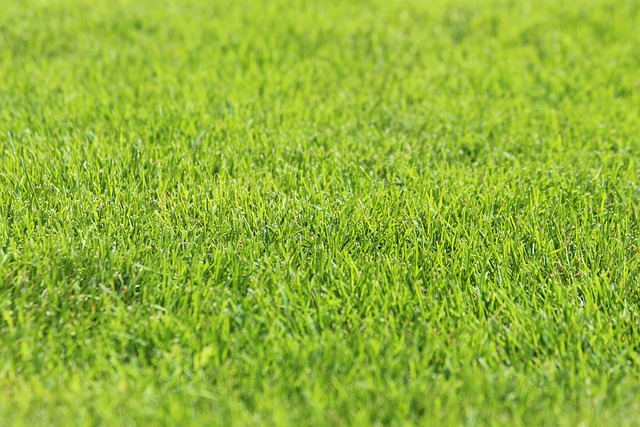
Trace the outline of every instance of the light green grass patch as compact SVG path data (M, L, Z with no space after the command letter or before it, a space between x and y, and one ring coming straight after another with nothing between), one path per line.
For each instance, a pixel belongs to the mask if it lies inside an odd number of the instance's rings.
M8 0L0 11L0 425L637 425L640 418L639 170L640 166L640 5L639 1L588 0L580 2L482 0L258 1Z

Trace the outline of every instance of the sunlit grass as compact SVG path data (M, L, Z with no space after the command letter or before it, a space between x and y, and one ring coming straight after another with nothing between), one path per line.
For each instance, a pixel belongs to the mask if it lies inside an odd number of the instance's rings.
M639 170L640 166L640 4L636 1L588 0L580 2L481 0L232 1L176 0L169 1L8 0L0 8L0 424L7 425L543 425L637 425L640 418Z

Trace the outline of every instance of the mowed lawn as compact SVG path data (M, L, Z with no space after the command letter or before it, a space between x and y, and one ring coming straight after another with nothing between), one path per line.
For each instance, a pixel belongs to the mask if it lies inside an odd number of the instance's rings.
M640 425L640 2L636 0L477 0L237 0L4 0L0 7L0 425L24 425L262 425L269 426L464 425Z

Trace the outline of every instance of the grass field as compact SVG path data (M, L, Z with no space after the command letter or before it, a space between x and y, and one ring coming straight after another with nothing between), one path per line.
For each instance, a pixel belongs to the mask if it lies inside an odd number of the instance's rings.
M640 425L640 2L636 0L586 0L572 3L547 0L327 0L163 0L4 0L0 9L0 425L438 425Z

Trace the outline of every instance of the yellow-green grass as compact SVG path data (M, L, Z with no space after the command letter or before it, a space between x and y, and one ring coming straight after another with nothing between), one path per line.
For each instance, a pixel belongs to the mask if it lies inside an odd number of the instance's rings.
M640 418L640 206L640 3L636 0L553 1L549 0L353 0L349 1L255 0L4 0L0 6L0 425L535 425L638 425Z

